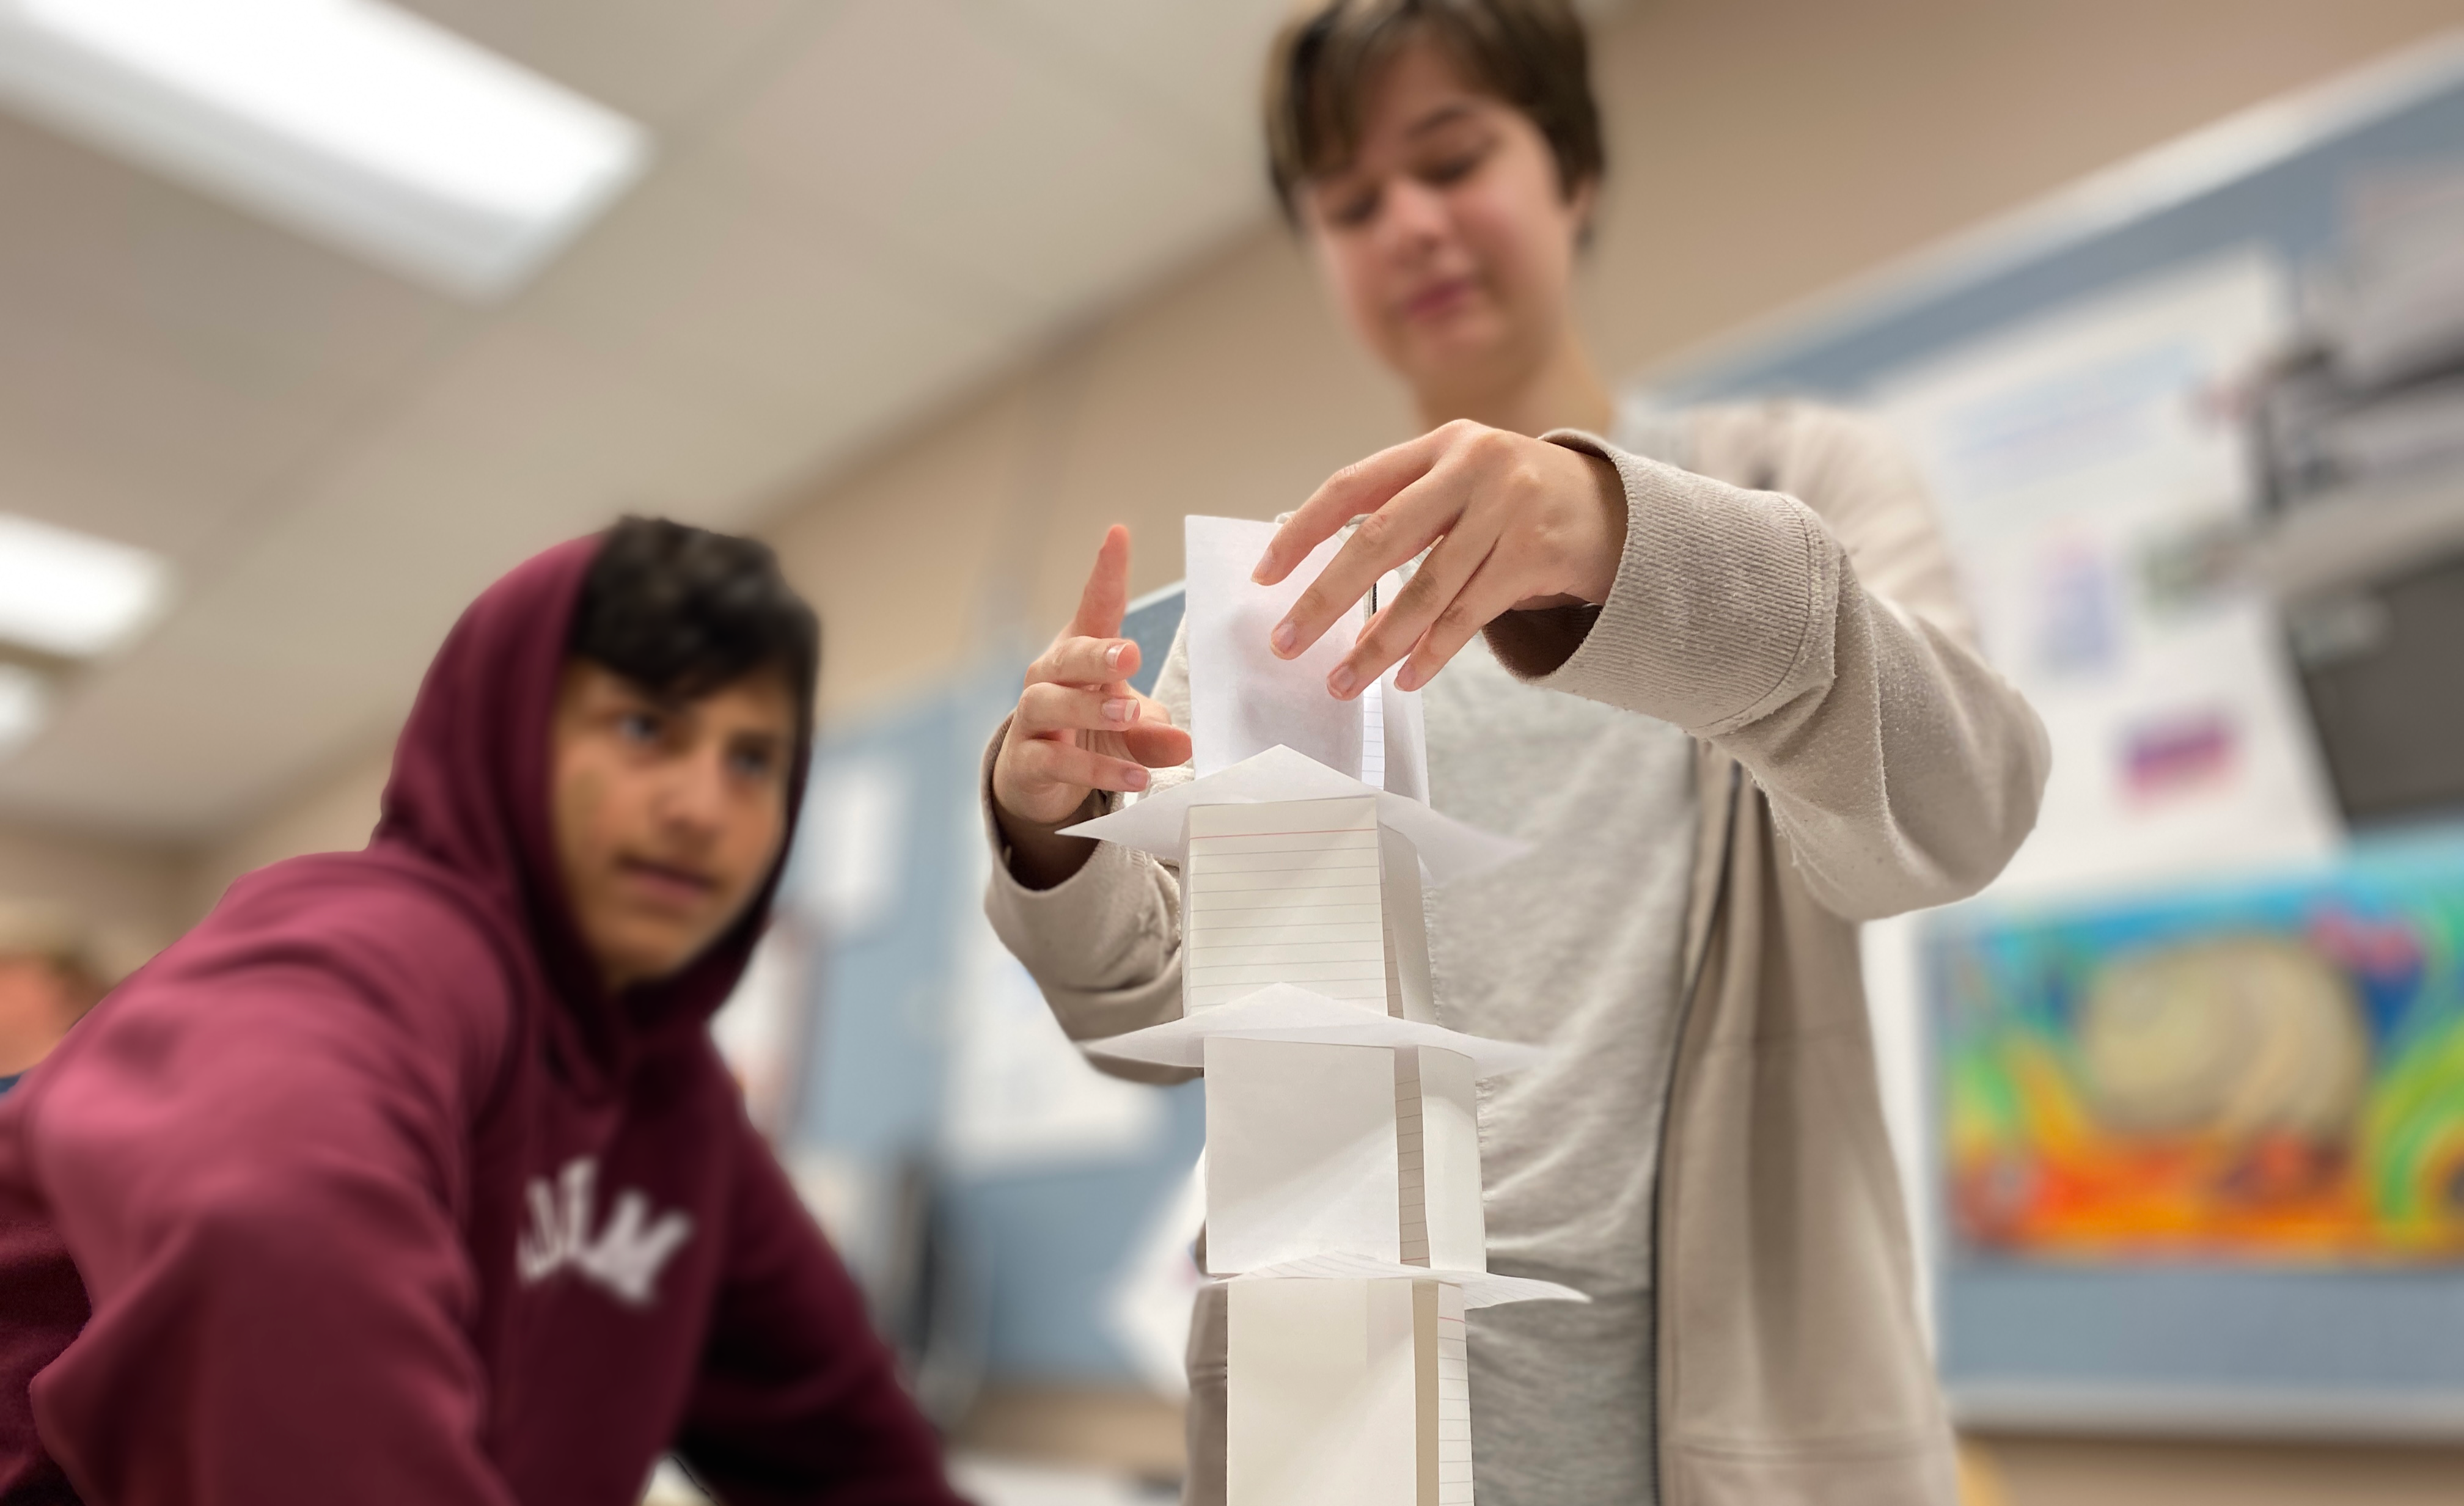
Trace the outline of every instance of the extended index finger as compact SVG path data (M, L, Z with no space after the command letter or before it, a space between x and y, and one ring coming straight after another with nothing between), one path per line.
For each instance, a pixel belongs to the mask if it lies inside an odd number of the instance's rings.
M1357 515L1375 512L1397 493L1428 470L1439 450L1435 430L1339 469L1281 525L1253 571L1253 581L1269 586L1285 578L1310 552Z
M1130 534L1125 525L1113 524L1108 530L1083 591L1081 600L1067 632L1077 637L1109 639L1118 636L1128 602L1128 571L1130 556Z

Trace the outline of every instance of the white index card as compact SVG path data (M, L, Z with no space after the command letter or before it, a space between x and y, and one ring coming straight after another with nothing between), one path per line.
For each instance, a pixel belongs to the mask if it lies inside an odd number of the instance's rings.
M1383 1013L1388 1012L1385 913L1381 899L1383 861L1376 798L1367 796L1333 799L1191 807L1188 813L1187 855L1183 875L1184 1013L1195 1015L1275 984L1289 984Z
M1386 1048L1211 1037L1204 1045L1207 1142L1207 1269L1217 1276L1332 1252L1361 1255L1390 1262L1399 1260L1397 1211L1400 1196L1393 1053Z
M1276 587L1256 585L1250 576L1277 529L1271 522L1191 515L1185 521L1186 631L1195 767L1199 776L1212 775L1281 744L1350 777L1361 768L1362 721L1359 702L1336 700L1327 689L1328 677L1356 642L1362 614L1355 602L1312 645L1288 662L1274 656L1268 638L1285 614L1331 560L1344 541L1340 534L1324 541Z
M1417 1282L1402 1280L1281 1280L1233 1283L1227 1290L1226 1506L1419 1506L1422 1461L1420 1330ZM1441 1420L1446 1410L1442 1398L1428 1411Z

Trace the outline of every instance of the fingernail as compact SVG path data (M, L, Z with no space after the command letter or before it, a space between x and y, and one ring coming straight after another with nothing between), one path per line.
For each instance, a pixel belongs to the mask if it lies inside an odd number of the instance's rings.
M1252 578L1253 583L1264 584L1266 580L1271 555L1262 556L1257 565L1253 568Z
M1127 723L1134 718L1135 703L1128 698L1116 698L1105 701L1102 708L1103 716L1109 723Z
M1395 684L1397 690L1409 691L1417 688L1419 683L1417 671L1409 663L1397 669L1395 676Z
M1106 650L1105 662L1107 669L1117 669L1128 646L1127 643L1116 643Z
M1132 768L1123 775L1123 783L1129 791L1143 791L1149 783L1149 775L1143 768Z
M1286 621L1278 625L1271 636L1272 646L1280 653L1290 653L1297 640L1297 628L1291 622Z
M1357 677L1349 666L1339 666L1330 675L1328 683L1331 693L1339 699L1352 692Z

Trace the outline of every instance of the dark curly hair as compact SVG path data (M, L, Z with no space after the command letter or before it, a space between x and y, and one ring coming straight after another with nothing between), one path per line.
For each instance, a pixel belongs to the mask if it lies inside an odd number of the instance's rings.
M800 725L810 725L820 656L820 624L812 609L784 578L772 549L759 541L656 518L627 516L606 531L583 584L567 643L568 653L599 664L658 695L689 699L712 693L759 671L781 675L796 699Z

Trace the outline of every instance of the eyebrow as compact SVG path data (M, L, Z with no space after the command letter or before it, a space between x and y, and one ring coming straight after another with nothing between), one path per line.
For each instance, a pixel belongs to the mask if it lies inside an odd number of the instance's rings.
M1476 114L1475 106L1469 101L1458 100L1439 107L1405 129L1406 136L1419 136Z

